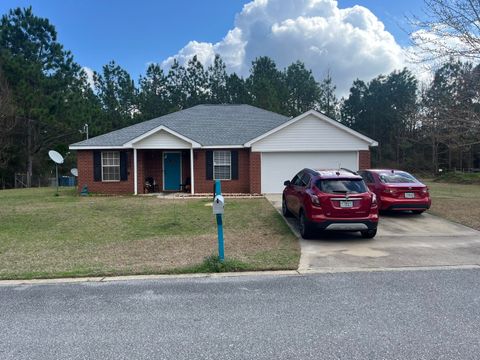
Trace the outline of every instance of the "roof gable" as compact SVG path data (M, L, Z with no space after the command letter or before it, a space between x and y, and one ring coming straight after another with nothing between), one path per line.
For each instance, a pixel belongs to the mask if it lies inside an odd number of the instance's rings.
M377 142L341 124L314 110L310 110L266 133L246 143L245 146L251 146L254 151L283 151L288 150L295 151L352 150L368 150L368 146L377 146Z
M167 149L182 149L195 147L199 147L201 145L169 129L162 125L132 140L123 146L136 148L140 149L144 148Z

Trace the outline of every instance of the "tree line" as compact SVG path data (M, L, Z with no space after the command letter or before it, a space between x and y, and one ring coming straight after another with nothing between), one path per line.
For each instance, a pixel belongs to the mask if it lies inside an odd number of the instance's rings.
M420 88L414 75L407 68L382 75L368 82L355 80L346 98L337 99L334 81L326 68L326 77L319 82L300 60L280 70L272 59L265 56L253 60L248 77L227 72L224 61L217 54L211 66L205 67L195 55L183 66L175 60L166 72L159 64L151 64L136 82L127 71L112 60L90 79L80 65L75 62L72 54L58 42L56 30L49 20L35 16L31 8L16 8L1 17L0 24L0 186L9 187L13 185L13 173L27 173L27 186L32 186L32 177L46 175L52 167L46 154L48 149L54 149L66 155L69 144L84 139L86 134L80 131L88 123L90 137L203 103L222 104L249 104L289 116L295 116L308 110L315 109L378 141L380 145L374 152L374 166L396 166L435 172L441 167L447 168L480 167L477 141L479 133L478 116L478 66L451 60L437 70L434 79L428 86ZM75 156L69 155L66 161L73 166Z

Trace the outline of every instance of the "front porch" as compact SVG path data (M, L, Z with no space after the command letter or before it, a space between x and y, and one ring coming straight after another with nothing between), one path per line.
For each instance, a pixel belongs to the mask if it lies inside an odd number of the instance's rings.
M194 185L193 174L194 170L193 161L193 149L134 149L133 154L134 176L134 183L135 195L139 194L154 193L164 193L187 192L194 195Z

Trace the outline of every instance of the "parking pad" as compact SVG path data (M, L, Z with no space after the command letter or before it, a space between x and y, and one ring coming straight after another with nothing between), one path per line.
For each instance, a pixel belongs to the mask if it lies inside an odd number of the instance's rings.
M298 221L294 218L287 219L288 224L299 238L301 246L301 255L299 270L305 272L323 270L329 270L333 271L352 268L387 268L474 265L478 265L480 256L480 232L427 213L417 215L404 213L381 215L377 236L372 239L363 239L359 233L322 232L312 239L305 240L301 238L298 232ZM265 196L277 210L281 212L281 194Z

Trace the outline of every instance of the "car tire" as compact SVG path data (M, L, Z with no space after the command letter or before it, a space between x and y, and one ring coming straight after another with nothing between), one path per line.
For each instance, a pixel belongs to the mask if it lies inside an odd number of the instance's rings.
M288 208L286 204L286 201L284 197L282 197L282 213L284 217L288 218L293 216L293 215Z
M416 214L418 215L422 214L425 210L412 210L412 214Z
M303 211L300 211L299 222L299 232L303 239L310 239L312 236L313 231L312 226L310 222L306 217Z
M367 230L361 231L361 236L364 238L373 238L375 237L377 233L377 229L369 229L371 230Z

